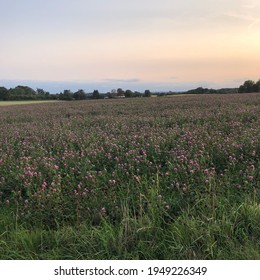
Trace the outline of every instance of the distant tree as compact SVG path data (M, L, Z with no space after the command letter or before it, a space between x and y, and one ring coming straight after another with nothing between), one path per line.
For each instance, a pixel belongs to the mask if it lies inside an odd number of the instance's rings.
M27 86L22 86L20 85L16 87L15 90L17 91L18 95L19 93L25 95L29 96L32 95L36 95L36 92L31 88Z
M74 99L77 100L82 100L86 99L86 92L85 94L84 90L81 89L79 90L73 94Z
M54 100L58 100L60 95L57 93L56 94L52 94L50 95L50 99Z
M244 82L244 84L239 87L239 92L242 93L250 93L255 91L257 86L256 86L255 82L251 80L248 80Z
M211 89L201 87L197 87L199 88L188 90L187 93L190 94L200 94L215 93L211 91L214 91Z
M112 89L108 96L110 98L115 98L117 95L117 90L116 89Z
M255 92L260 92L260 78L255 84Z
M145 90L144 95L144 97L151 97L151 93L150 90Z
M93 93L92 97L94 98L92 99L99 99L100 98L100 94L98 90L94 90Z
M4 87L0 87L0 100L9 100L10 95L8 89L7 89Z
M73 93L69 90L64 90L63 93L60 93L59 98L61 100L66 100L70 101L68 100L73 100Z
M249 81L245 81L244 85L247 93L253 92L255 88L255 82L251 80L247 80Z
M260 78L256 83L256 88L257 88L256 92L260 92Z
M37 88L36 93L37 94L41 95L45 95L45 91L43 89Z
M10 99L13 100L31 100L36 99L36 92L31 88L27 86L22 86L20 85L16 87L9 90L10 95Z
M134 96L134 93L130 90L129 89L125 91L125 97L129 98Z
M125 96L125 93L123 89L122 88L118 88L117 91L117 96Z
M40 99L44 100L53 99L53 98L50 94L50 93L45 91L45 90L38 88L37 87L36 94L36 99Z
M134 93L134 97L141 97L142 95L140 92L136 91Z
M244 85L240 85L239 90L238 88L238 93L245 93L246 91Z
M217 93L217 90L211 88L211 89L208 90L208 93L212 94Z
M45 99L52 99L50 92L45 92Z
M36 91L31 88L27 86L23 86L19 85L14 88L12 88L8 90L4 87L0 87L0 100L42 100L57 99L61 99L60 96L64 97L63 96L63 94L59 95L51 94L49 92L42 90L44 89L37 88L37 90Z

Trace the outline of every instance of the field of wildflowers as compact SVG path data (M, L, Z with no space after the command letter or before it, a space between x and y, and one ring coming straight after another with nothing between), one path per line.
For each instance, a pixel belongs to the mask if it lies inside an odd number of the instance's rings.
M97 100L0 107L0 259L260 259L260 233L259 138L260 94L231 94L227 95L210 95L114 100Z

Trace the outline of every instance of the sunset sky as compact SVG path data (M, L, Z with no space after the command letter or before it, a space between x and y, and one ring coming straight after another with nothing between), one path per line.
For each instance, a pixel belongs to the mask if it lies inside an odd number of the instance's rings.
M223 87L237 87L247 79L259 80L260 76L260 0L254 0L106 0L0 0L0 39L0 86L13 87L19 84L40 87L53 92L68 88L75 90L82 88L88 92L98 88L101 92L120 87L135 90L185 90L199 86L218 88Z

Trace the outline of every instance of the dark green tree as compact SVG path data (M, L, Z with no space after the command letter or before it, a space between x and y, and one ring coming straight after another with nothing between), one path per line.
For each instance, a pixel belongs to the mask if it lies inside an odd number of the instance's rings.
M239 90L238 88L238 93L245 93L246 91L244 85L240 85Z
M151 93L150 90L145 90L144 95L144 97L151 97Z
M255 84L255 92L260 92L260 78Z
M36 93L40 95L45 95L45 91L43 89L37 88Z
M60 93L59 98L61 100L70 100L68 101L73 100L73 93L69 90L64 90L63 93Z
M9 100L10 94L8 90L9 89L7 89L4 87L0 87L0 100Z
M74 99L77 100L82 100L86 99L86 92L85 94L84 90L80 89L78 91L73 94Z
M248 93L253 92L255 88L255 82L251 80L246 80L248 81L245 81L243 85L244 87L245 92Z
M134 93L130 90L129 89L125 91L125 97L129 98L134 96Z
M122 88L118 88L117 91L117 96L125 96L125 93L123 89Z
M117 90L116 89L112 89L109 95L109 98L115 98L117 95Z
M50 94L50 93L45 91L45 90L38 88L37 87L36 94L36 98L39 99L44 100L53 99L53 98Z
M12 89L9 90L10 94L10 99L13 100L31 100L36 99L36 92L31 88L27 86L22 86L20 85Z
M100 94L98 90L94 90L93 93L92 98L95 99L100 99Z
M19 100L28 99L28 96L26 96L25 91L21 86L16 86L18 87L12 88L9 90L10 94L10 99L13 100Z
M134 97L141 97L142 95L140 92L136 91L134 93Z

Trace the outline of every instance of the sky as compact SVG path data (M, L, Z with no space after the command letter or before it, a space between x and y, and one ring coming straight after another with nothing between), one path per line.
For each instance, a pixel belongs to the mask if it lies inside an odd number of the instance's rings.
M260 0L106 0L0 0L0 85L9 88L20 84L47 90L53 93L68 88L72 90L82 89L89 91L96 89L106 92L118 88L137 90L149 89L153 91L181 91L200 86L213 88L230 87L237 87L247 79L258 80L260 75Z

